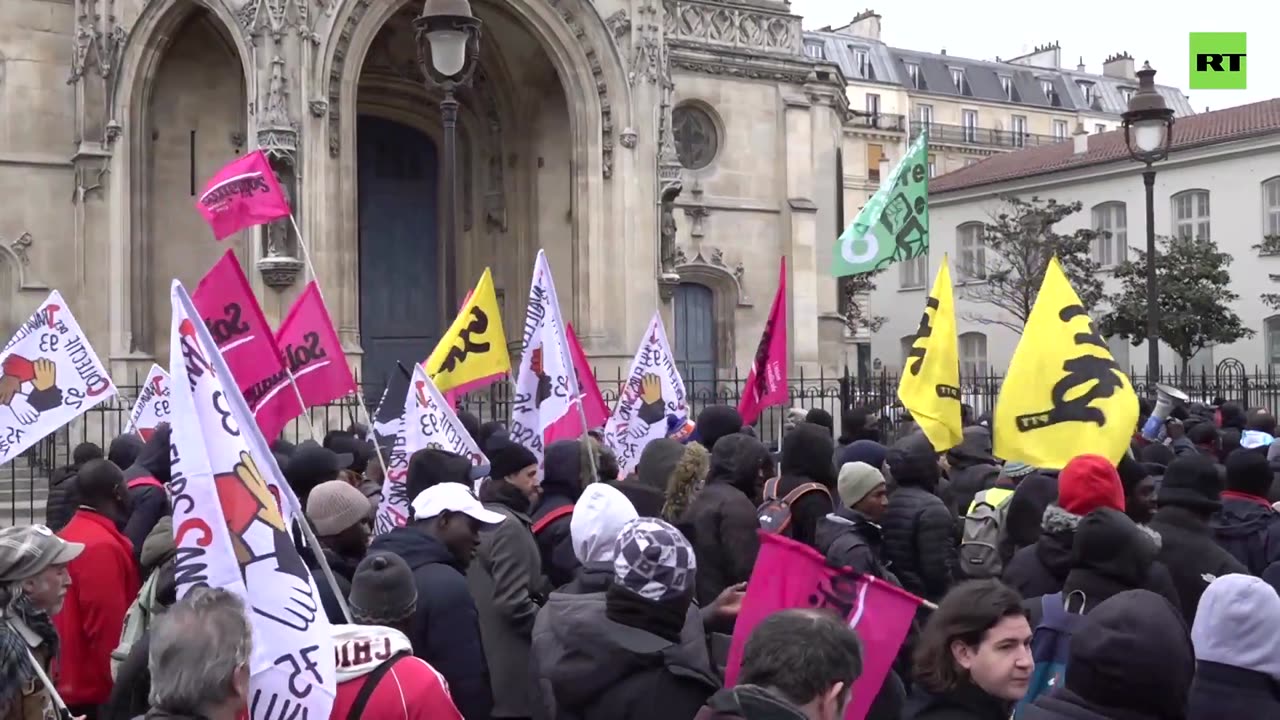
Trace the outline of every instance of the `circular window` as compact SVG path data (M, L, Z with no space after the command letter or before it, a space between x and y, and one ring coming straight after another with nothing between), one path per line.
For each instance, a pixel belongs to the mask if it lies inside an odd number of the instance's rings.
M699 107L691 105L681 105L672 110L673 137L679 161L684 168L694 170L705 168L711 163L718 151L718 131L714 120L708 112Z

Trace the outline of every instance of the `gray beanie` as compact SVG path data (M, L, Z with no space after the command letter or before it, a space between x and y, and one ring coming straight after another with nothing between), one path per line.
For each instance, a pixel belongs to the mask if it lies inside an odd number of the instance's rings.
M406 562L398 555L386 552L368 554L359 564L353 576L349 600L352 617L357 623L366 625L398 623L410 617L415 610L418 596L414 576Z

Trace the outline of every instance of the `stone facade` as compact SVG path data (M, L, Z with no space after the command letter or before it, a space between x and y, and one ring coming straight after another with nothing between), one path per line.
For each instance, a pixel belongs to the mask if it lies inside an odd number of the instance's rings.
M463 290L492 265L510 340L518 344L533 257L543 247L552 261L564 313L604 374L626 365L651 314L660 307L670 330L686 321L676 316L681 282L709 288L716 369L747 368L768 312L781 256L788 257L792 363L809 371L841 365L846 341L826 258L838 232L836 206L842 191L837 155L848 104L839 67L804 56L800 21L781 0L473 0L473 11L484 23L477 71L470 86L459 91L457 263L434 262L408 281L394 278L394 259L360 252L372 236L409 232L438 245L439 228L405 230L361 181L374 159L360 156L366 117L393 123L441 148L440 91L428 87L418 68L411 22L421 5L397 0L13 0L0 4L0 184L8 201L0 225L0 328L6 334L55 287L68 299L96 348L121 380L167 358L170 278L192 286L226 247L235 248L271 321L277 322L314 272L353 362L359 366L371 295L445 286L448 276ZM255 146L266 148L296 209L299 234L283 221L216 244L193 207L197 193L217 167ZM458 301L440 290L425 322L436 336Z

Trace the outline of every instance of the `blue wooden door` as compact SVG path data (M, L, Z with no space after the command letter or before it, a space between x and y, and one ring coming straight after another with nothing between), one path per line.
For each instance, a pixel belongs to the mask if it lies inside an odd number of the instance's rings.
M415 129L380 117L360 116L357 127L359 230L360 328L364 352L362 378L372 386L368 391L375 394L399 361L407 368L425 359L440 336L438 285L440 278L438 243L438 167L436 147L429 137Z
M677 288L675 295L674 319L675 325L674 351L678 367L691 395L702 404L713 401L717 363L717 349L713 293L707 286L691 283L682 283Z

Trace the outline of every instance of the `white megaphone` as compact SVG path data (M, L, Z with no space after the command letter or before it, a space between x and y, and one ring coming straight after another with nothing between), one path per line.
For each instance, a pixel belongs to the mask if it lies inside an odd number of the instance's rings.
M1144 439L1154 442L1160 438L1164 424L1173 410L1176 402L1188 402L1189 398L1185 393L1174 387L1162 384L1156 384L1157 396L1156 406L1143 427L1141 433Z

